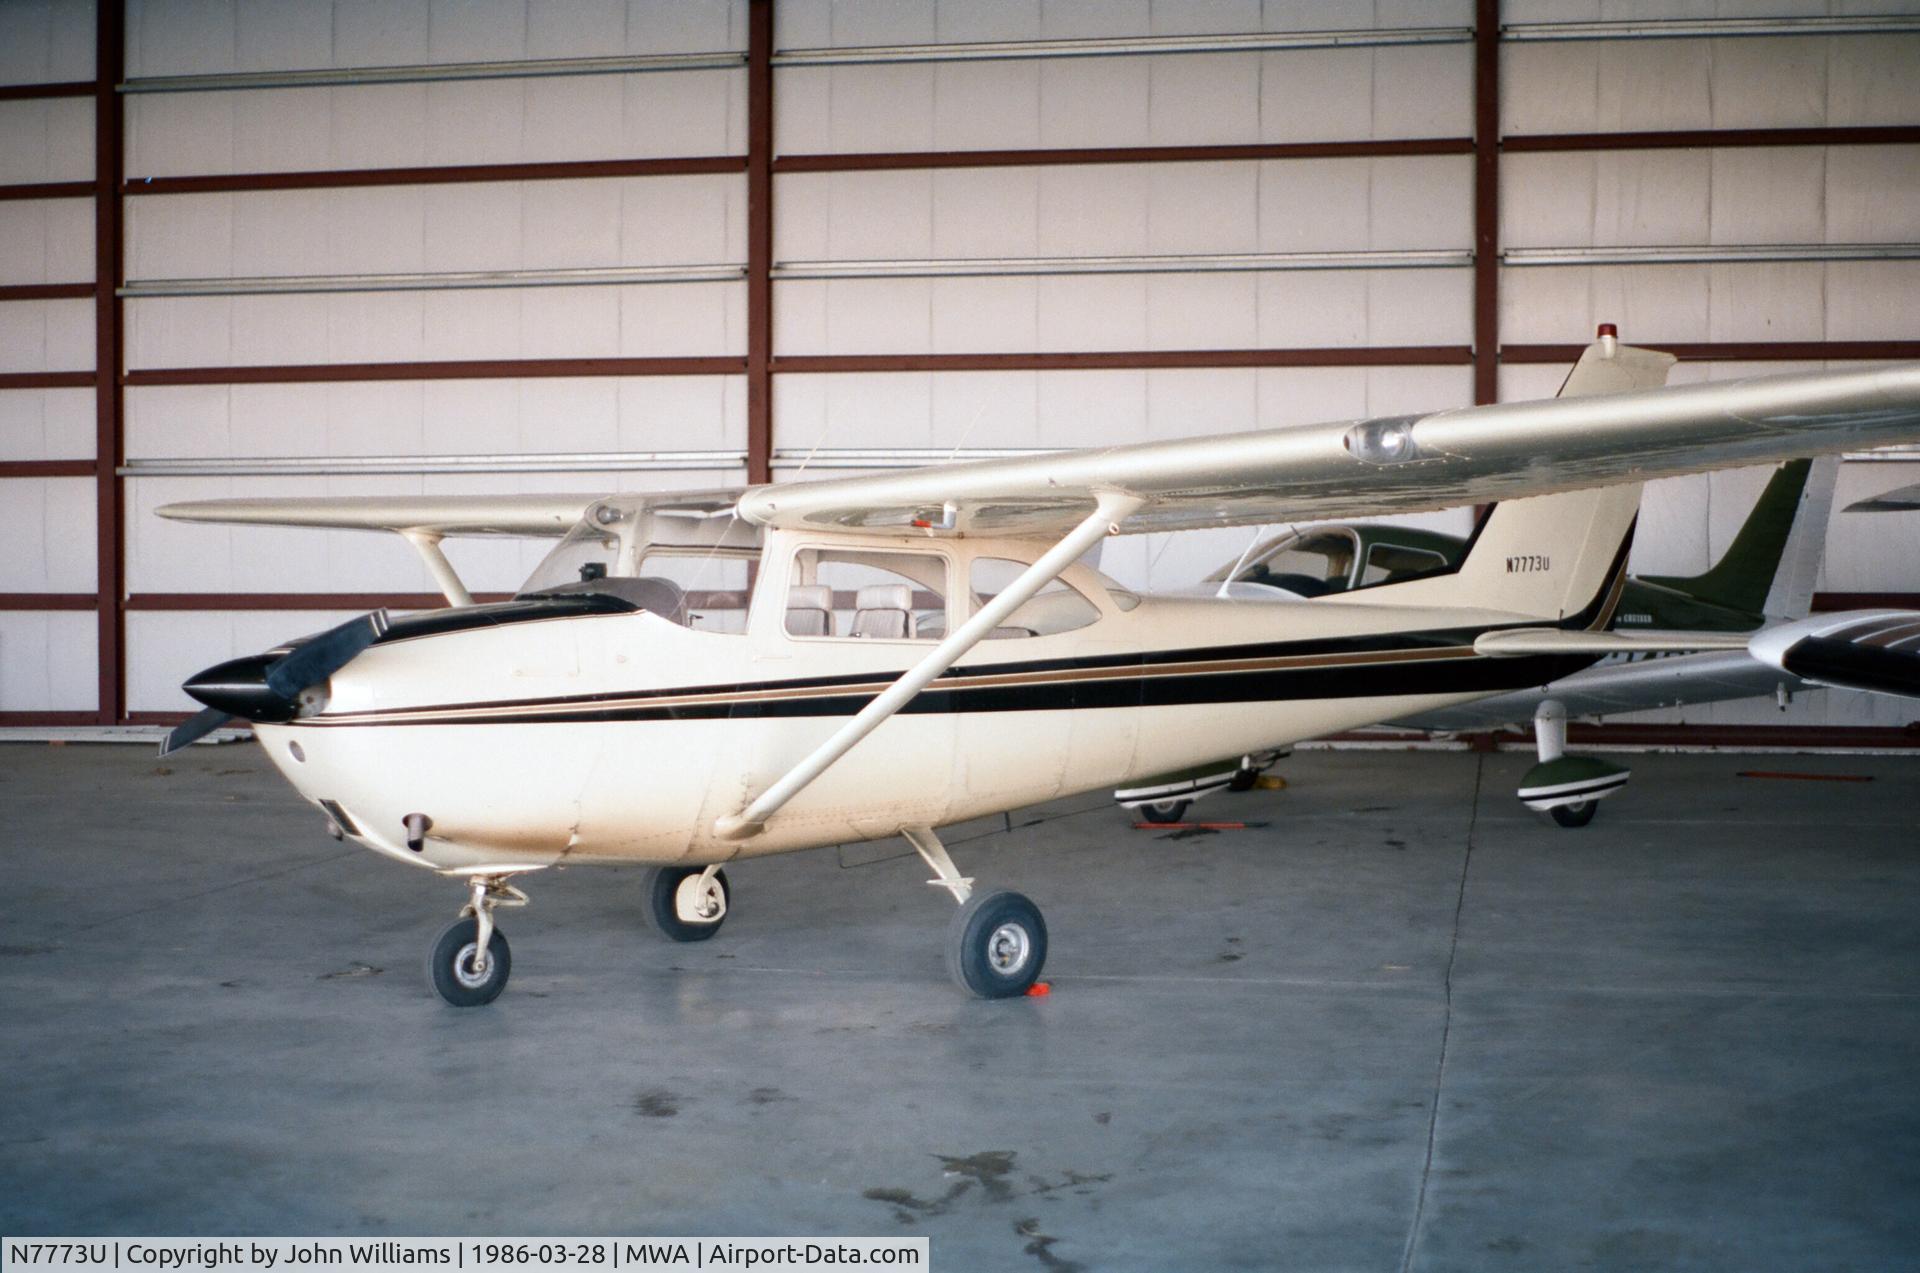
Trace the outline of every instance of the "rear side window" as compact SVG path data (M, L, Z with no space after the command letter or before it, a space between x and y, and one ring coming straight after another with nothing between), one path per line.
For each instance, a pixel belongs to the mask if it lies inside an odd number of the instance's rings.
M1027 638L1068 632L1090 625L1100 617L1099 609L1077 590L1056 578L1009 614L989 635L989 639ZM1029 568L1027 563L1004 559L981 557L971 563L969 581L974 610L983 607Z

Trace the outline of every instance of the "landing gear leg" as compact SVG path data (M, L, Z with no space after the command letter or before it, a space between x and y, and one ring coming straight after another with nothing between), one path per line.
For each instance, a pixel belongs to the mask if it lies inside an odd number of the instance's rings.
M506 883L506 877L477 875L469 878L469 901L460 918L441 935L428 960L428 978L433 989L445 1002L458 1007L480 1006L497 998L504 988L511 970L511 951L504 935L496 929L492 911L499 906L525 906L529 899L523 891Z
M950 973L961 986L980 998L999 998L1021 996L1036 982L1043 968L1047 950L1047 929L1038 907L1024 895L1007 890L974 894L972 878L962 877L942 844L929 827L905 828L903 835L937 875L929 884L948 889L960 905L949 931L948 964Z
M1539 762L1523 777L1517 796L1530 808L1547 814L1559 826L1570 829L1582 827L1594 820L1598 800L1622 787L1631 775L1628 768L1592 757L1566 755L1567 717L1565 706L1556 700L1546 700L1537 710L1534 722Z

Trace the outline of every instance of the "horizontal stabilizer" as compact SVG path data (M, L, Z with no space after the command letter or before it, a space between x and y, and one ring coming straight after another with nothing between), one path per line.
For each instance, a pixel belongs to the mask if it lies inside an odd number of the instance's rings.
M1705 632L1597 632L1539 628L1492 630L1475 639L1475 653L1493 657L1580 654L1606 655L1644 653L1673 653L1747 648L1748 642L1744 634Z

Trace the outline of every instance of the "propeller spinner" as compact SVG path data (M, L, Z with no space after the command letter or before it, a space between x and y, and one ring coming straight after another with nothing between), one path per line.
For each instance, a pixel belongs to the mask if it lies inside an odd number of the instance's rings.
M252 722L291 720L299 711L301 693L327 680L387 632L390 620L383 608L364 614L296 644L286 652L244 656L201 671L183 684L184 691L207 707L169 732L161 745L160 756L171 754L236 718Z

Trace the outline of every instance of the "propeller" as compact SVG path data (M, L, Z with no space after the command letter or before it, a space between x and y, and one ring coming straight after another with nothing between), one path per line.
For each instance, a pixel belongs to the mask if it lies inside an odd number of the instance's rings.
M235 718L253 722L290 720L298 713L300 695L310 688L324 682L386 633L390 619L382 608L357 617L297 643L277 658L272 653L247 656L211 667L189 679L183 686L187 693L207 707L172 730L162 742L159 755L166 756L189 745Z

